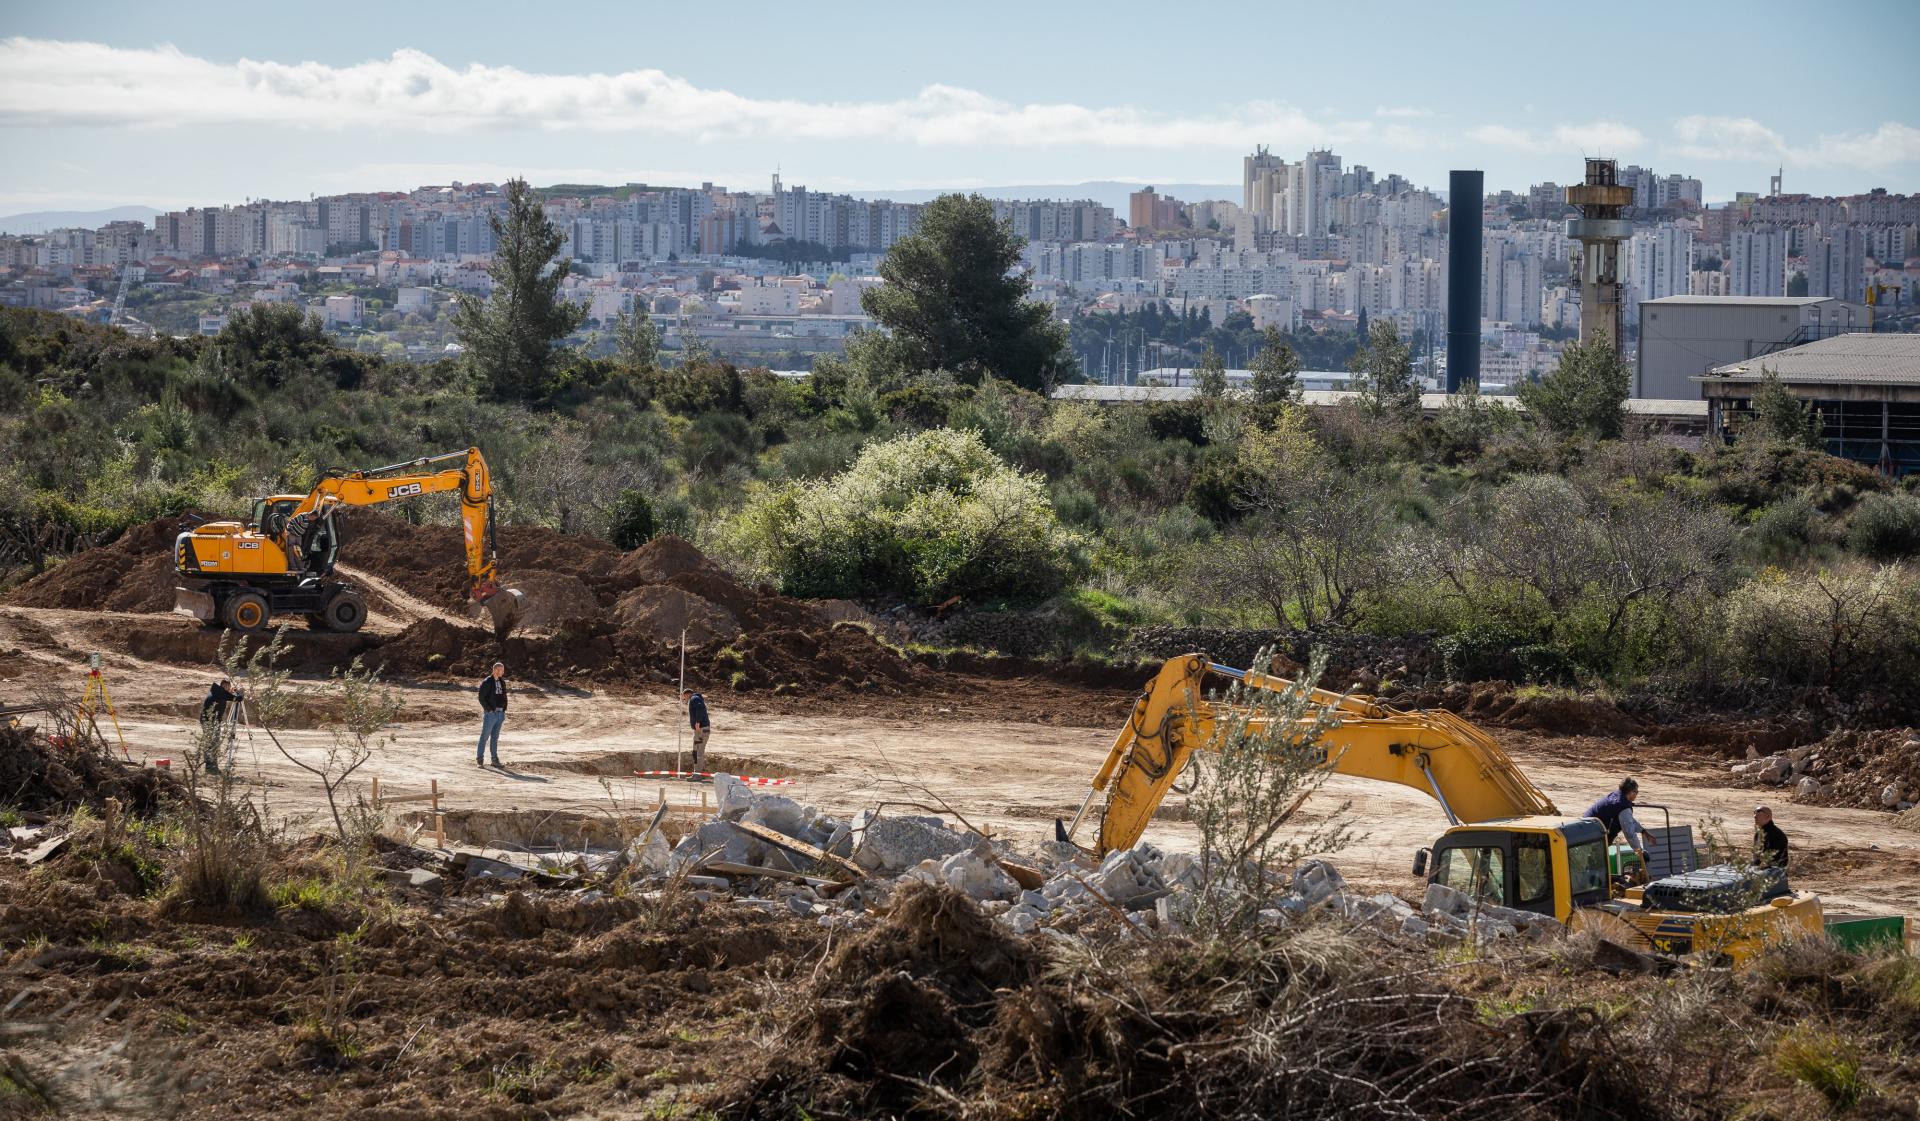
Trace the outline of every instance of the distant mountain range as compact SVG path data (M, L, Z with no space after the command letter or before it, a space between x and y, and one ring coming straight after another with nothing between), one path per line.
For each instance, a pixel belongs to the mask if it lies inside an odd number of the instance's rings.
M0 233L19 235L44 233L52 229L72 227L97 228L113 221L136 219L151 224L152 220L160 211L149 206L131 205L91 211L42 211L0 216Z
M1110 181L1089 181L1075 184L1048 184L936 189L880 189L849 192L857 197L869 199L889 199L900 202L925 202L944 194L957 193L979 194L990 199L1090 199L1114 209L1120 217L1125 218L1131 193L1151 184L1161 195L1169 195L1185 202L1220 200L1239 201L1244 190L1237 184L1153 183Z

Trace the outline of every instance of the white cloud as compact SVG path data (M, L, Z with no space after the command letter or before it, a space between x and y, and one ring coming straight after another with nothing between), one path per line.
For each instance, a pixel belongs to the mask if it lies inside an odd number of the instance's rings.
M1248 146L1258 140L1288 147L1373 137L1371 121L1315 121L1285 104L1256 103L1213 115L1171 115L1133 107L1007 102L976 91L935 83L906 98L886 101L825 102L753 97L702 87L654 68L610 74L544 74L476 64L457 70L418 50L400 49L388 57L346 66L243 59L229 65L195 57L170 46L142 49L15 37L0 41L0 125L162 126L264 124L320 129L380 128L447 133L492 128L629 131L711 140L767 136L820 140L880 140L932 146L971 145L1049 147L1067 144L1131 148L1188 149Z
M1376 117L1401 118L1420 118L1431 117L1435 115L1433 110L1425 108L1411 107L1397 107L1381 106L1376 108L1374 112Z
M1637 149L1645 143L1645 138L1636 128L1617 122L1598 121L1578 124L1561 124L1549 130L1532 130L1494 124L1480 126L1468 131L1468 138L1487 145L1543 153L1624 154Z
M1872 170L1920 160L1920 129L1896 122L1884 122L1871 132L1821 135L1810 144L1794 145L1778 132L1751 118L1692 115L1674 121L1673 132L1679 143L1669 149L1676 157L1713 160L1764 160L1799 166L1846 166Z

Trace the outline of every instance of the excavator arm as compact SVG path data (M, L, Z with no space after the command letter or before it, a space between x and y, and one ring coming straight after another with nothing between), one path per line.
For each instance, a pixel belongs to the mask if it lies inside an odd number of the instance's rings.
M288 528L330 519L337 508L377 505L400 499L455 492L460 495L464 544L472 599L489 610L496 632L504 637L519 614L517 593L500 594L492 515L492 481L489 467L478 448L464 450L383 467L322 478L293 512ZM297 540L296 534L289 531L288 540Z
M468 572L473 581L473 598L483 603L499 591L491 515L492 483L488 466L477 447L461 452L449 453L385 467L322 478L293 513L289 525L303 517L327 518L340 506L373 506L396 500L458 491L461 498L461 512ZM429 471L433 464L464 460L460 466Z
M1559 812L1488 735L1447 712L1402 712L1371 700L1314 689L1308 696L1309 704L1335 718L1318 739L1331 772L1406 785L1436 798L1452 825ZM1192 654L1169 660L1142 694L1103 763L1064 838L1070 840L1096 798L1105 797L1094 855L1132 847L1194 752L1211 746L1227 706L1207 699L1203 687L1208 674L1239 680L1248 688L1284 692L1294 685L1285 679L1213 664L1204 655ZM1256 712L1249 715L1249 731L1264 730L1265 720Z

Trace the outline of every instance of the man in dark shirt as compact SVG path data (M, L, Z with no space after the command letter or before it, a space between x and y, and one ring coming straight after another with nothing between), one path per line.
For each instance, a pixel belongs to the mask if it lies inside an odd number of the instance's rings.
M1781 828L1774 823L1770 807L1762 805L1757 807L1754 814L1755 828L1753 857L1755 865L1786 869L1789 859L1789 848L1787 836Z
M203 727L205 768L209 774L217 774L219 769L222 730L231 704L244 698L243 692L233 689L230 678L223 677L211 686L202 704L200 719Z
M694 769L698 771L704 770L706 746L710 735L710 721L704 697L699 693L683 689L681 697L686 706L693 737Z
M508 693L505 683L505 667L503 662L495 662L490 675L482 680L477 690L483 714L482 726L476 748L476 766L486 766L487 749L491 748L492 765L499 768L498 748L499 734L507 711Z

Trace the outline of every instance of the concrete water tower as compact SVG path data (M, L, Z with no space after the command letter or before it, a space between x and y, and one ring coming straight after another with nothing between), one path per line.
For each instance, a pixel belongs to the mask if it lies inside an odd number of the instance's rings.
M1588 158L1584 184L1567 187L1567 202L1579 209L1582 217L1567 221L1567 236L1581 244L1581 340L1588 343L1601 338L1618 354L1621 347L1623 286L1620 274L1620 244L1632 236L1632 223L1621 216L1633 202L1633 188L1618 184L1615 160Z

